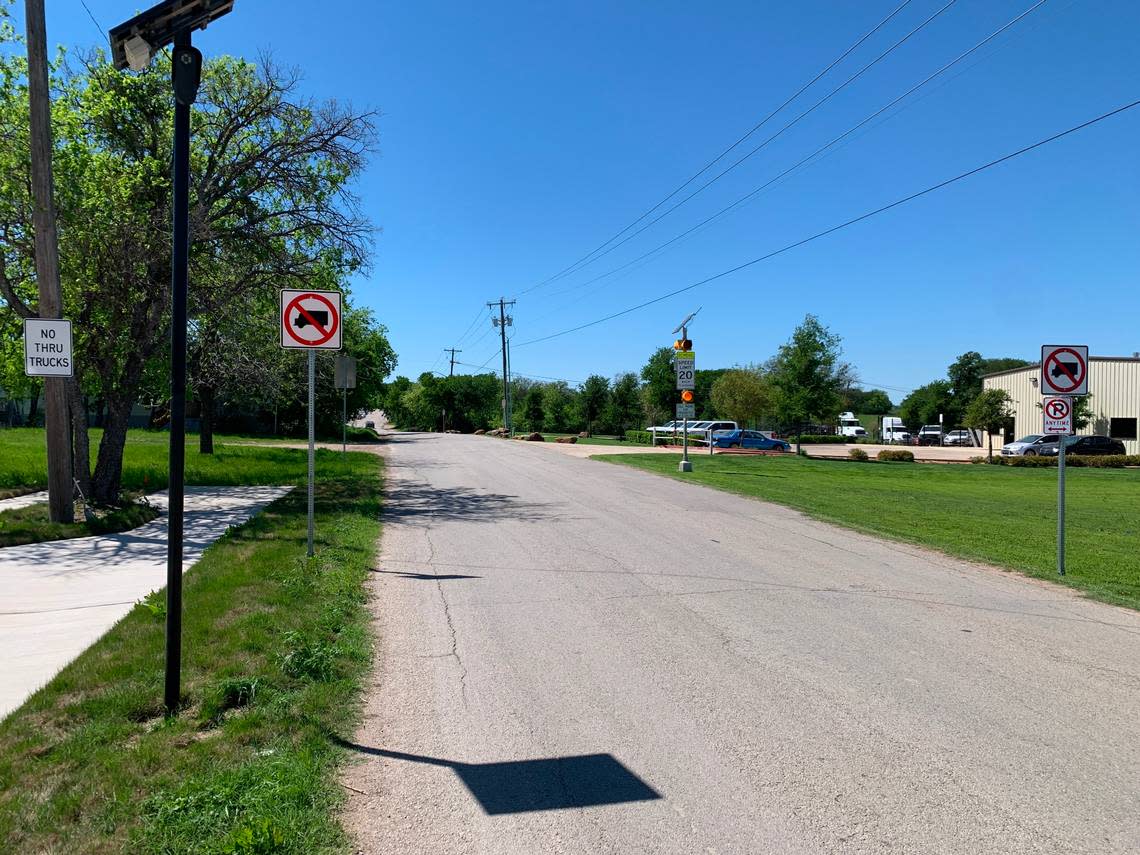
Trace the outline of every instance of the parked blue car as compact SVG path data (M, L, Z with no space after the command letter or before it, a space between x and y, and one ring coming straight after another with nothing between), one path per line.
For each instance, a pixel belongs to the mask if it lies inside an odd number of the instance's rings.
M729 431L719 431L714 433L713 438L714 446L718 448L739 448L778 451L787 452L791 450L790 444L784 440L772 439L755 430L738 430Z

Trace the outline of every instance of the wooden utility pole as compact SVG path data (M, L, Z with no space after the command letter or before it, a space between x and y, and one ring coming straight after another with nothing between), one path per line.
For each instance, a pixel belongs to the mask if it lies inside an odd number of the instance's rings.
M32 187L34 207L35 256L39 298L39 318L60 319L62 305L52 163L53 145L44 0L25 0L28 62ZM66 380L62 378L45 378L45 421L47 448L50 518L54 522L72 522L74 517L72 458L68 432L69 425Z

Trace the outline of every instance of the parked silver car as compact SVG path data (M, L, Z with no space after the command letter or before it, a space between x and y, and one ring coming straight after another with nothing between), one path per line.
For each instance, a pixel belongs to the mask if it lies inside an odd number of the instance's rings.
M1058 440L1058 435L1038 435L1034 434L1004 445L1001 450L1001 456L1035 456L1049 452L1051 448L1054 454Z

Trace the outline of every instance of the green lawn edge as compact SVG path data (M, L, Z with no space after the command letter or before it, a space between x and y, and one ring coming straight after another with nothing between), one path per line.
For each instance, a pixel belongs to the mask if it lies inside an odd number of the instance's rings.
M291 483L300 487L212 545L185 577L183 710L176 719L164 720L161 708L165 609L161 591L143 600L118 624L0 724L0 838L3 851L70 853L340 853L351 848L337 816L345 795L337 777L348 755L332 737L351 739L359 714L364 680L373 659L365 585L380 532L382 462L378 454L318 451L316 502L316 557L305 558L304 451L274 448L223 449L247 476L259 467L265 477L248 483ZM133 460L131 478L139 478L139 459Z
M678 454L613 455L599 454L590 458L789 507L817 520L888 540L934 549L947 555L986 564L1066 586L1098 601L1140 610L1140 553L1134 548L1140 537L1140 473L1129 470L1082 469L1069 472L1067 494L1067 576L1057 576L1055 529L1057 477L1056 470L982 466L855 462L787 456L704 456L693 458L693 473L677 472Z

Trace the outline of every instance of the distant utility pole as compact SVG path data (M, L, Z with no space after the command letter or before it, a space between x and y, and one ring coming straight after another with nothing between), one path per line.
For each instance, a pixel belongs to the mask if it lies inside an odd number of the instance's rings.
M449 376L453 376L455 363L456 362L455 355L462 352L462 350L451 348L445 348L444 351L450 353L450 369Z
M32 183L39 318L59 319L62 315L57 226L54 202L52 161L53 147L44 0L26 0L26 8ZM69 439L68 399L65 378L45 378L45 429L47 445L50 518L54 522L72 522L74 517L72 455Z
M492 317L492 324L500 329L501 337L501 347L503 371L503 406L504 426L508 433L512 433L509 388L508 348L506 333L506 328L513 324L513 318L506 314L506 307L515 305L515 301L506 301L502 298L498 301L487 302L487 306L492 309L497 306L499 310L499 318Z

